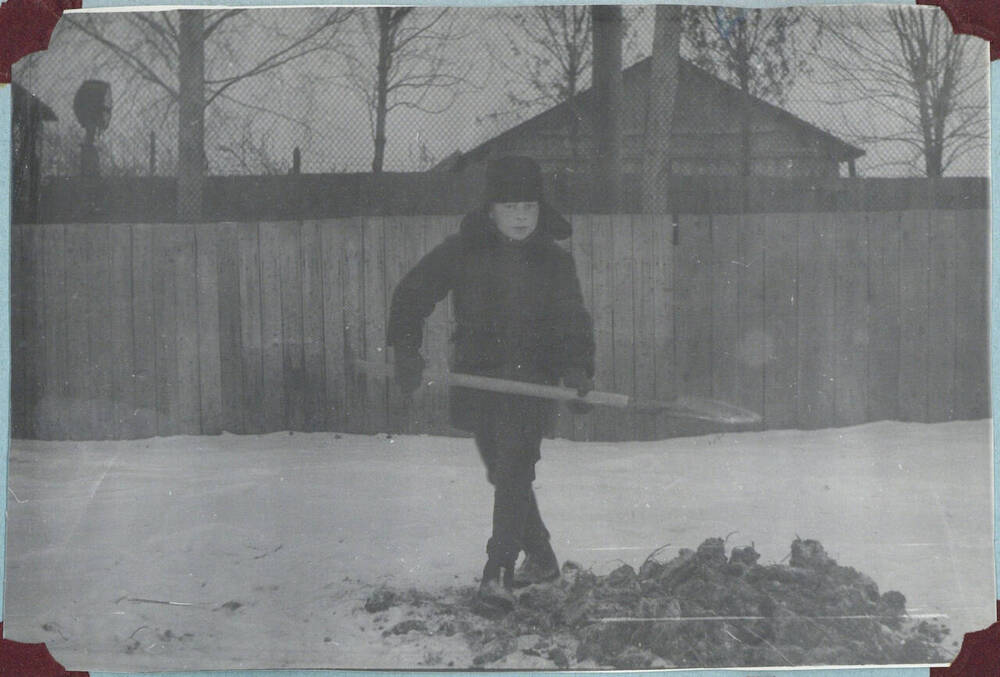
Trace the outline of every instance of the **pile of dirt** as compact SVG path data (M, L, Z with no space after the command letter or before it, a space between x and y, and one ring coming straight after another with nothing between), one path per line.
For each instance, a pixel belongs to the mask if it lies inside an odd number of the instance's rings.
M623 669L695 667L931 663L945 662L942 643L949 630L939 623L908 619L903 595L895 590L882 593L870 578L852 568L838 565L816 540L794 540L786 564L761 565L753 546L732 549L728 554L723 538L705 540L697 550L680 550L674 559L663 562L651 556L637 571L626 564L602 577L568 562L560 580L551 584L532 586L520 593L514 610L500 619L480 619L472 613L473 588L441 597L423 594L409 615L423 624L411 622L406 628L441 628L464 636L474 657L472 667L595 667ZM368 602L369 611L405 602L406 598L380 589Z

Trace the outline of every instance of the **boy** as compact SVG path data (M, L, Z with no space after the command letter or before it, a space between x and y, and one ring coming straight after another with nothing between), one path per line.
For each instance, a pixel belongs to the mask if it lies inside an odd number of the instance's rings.
M464 218L459 231L423 257L399 283L392 296L386 343L394 348L395 379L405 394L419 386L425 362L419 353L424 321L436 304L451 292L456 326L453 335L453 371L547 384L563 383L583 396L592 388L594 343L591 319L584 306L572 256L555 242L571 235L571 224L543 200L541 168L530 158L510 156L492 160L488 166L483 204ZM451 424L472 433L494 489L493 531L487 545L487 560L477 598L480 604L491 609L508 610L514 605L513 587L557 579L559 566L532 489L542 438L556 413L554 401L454 387L450 391ZM514 565L522 549L527 556L515 574Z

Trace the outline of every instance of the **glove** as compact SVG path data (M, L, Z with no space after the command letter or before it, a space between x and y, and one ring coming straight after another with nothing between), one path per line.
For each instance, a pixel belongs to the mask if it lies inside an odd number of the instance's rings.
M421 385L422 375L425 365L425 361L417 349L410 347L396 347L394 357L394 371L395 381L404 395L409 396Z
M583 398L594 386L593 380L582 368L571 368L563 377L563 386L576 389L579 397ZM574 413L579 414L584 414L590 412L593 407L591 404L577 400L571 400L568 404L569 409Z

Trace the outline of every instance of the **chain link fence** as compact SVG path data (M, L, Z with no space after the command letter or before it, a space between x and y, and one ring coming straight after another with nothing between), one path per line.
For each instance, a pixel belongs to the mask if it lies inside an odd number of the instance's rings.
M207 175L272 175L298 173L420 172L442 167L464 154L528 121L532 137L527 150L552 159L575 157L586 164L586 104L591 62L590 13L584 6L501 8L297 8L205 11L199 41L204 50L204 164ZM807 171L845 176L985 176L988 171L987 46L982 40L954 36L944 14L935 8L860 6L773 9L685 8L680 54L698 75L681 79L676 100L691 118L674 121L700 159L672 163L674 173L738 174L739 117L730 104L741 91L755 97L751 115L751 174L790 175ZM72 13L59 23L48 50L17 63L13 78L58 116L44 123L39 155L41 177L78 176L85 133L73 111L74 93L85 79L109 81L114 102L109 126L96 139L103 176L174 177L179 172L178 143L181 56L188 47L176 12ZM643 102L629 88L651 53L655 12L652 6L629 6L623 10L624 137L635 136L623 159L642 153ZM392 36L391 62L379 61L380 39ZM818 170L792 157L814 154L828 169ZM860 151L854 162L832 157L850 147ZM701 125L715 124L714 133L697 136ZM556 116L559 106L578 115Z

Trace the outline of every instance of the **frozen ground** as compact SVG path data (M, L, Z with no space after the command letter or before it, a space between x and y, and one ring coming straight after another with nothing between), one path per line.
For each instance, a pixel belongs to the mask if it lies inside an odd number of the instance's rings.
M45 643L67 668L108 671L305 667L405 668L470 667L472 657L461 636L383 636L363 602L379 584L430 592L471 586L482 567L492 499L471 440L417 436L396 437L282 433L263 436L180 437L103 443L14 441L10 455L4 632L9 639ZM782 560L795 536L820 540L832 557L871 576L882 590L902 591L910 614L943 614L955 640L995 621L990 433L988 420L930 425L883 422L845 429L728 434L645 443L608 444L546 441L535 488L558 555L604 574L625 562L637 568L651 551L668 543L667 558L712 536L728 537L731 545L755 544L764 564Z

